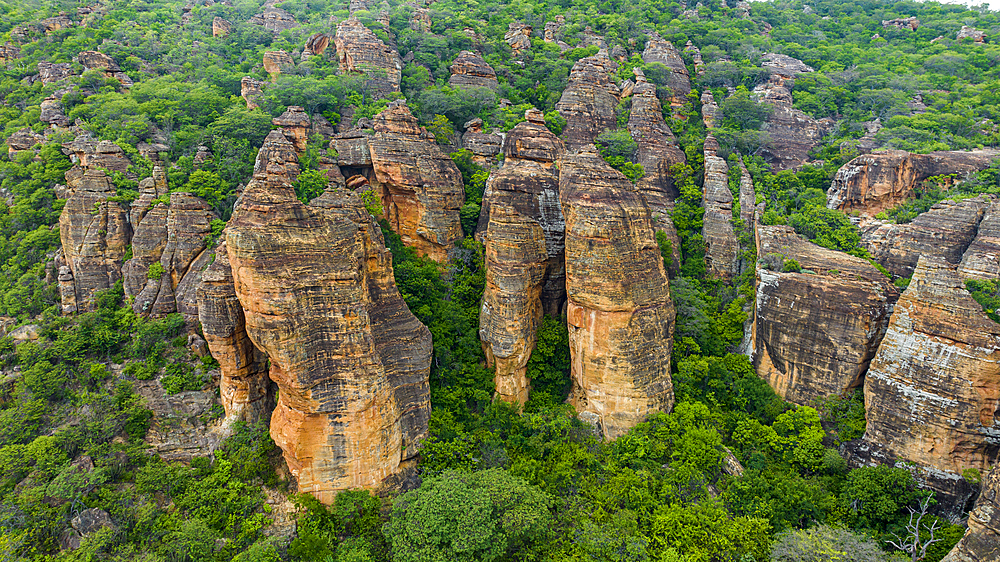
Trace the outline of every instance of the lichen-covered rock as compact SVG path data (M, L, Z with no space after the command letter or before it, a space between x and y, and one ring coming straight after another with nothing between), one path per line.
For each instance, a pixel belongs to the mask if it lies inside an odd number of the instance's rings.
M169 396L157 380L136 380L135 385L135 392L142 397L144 405L153 413L149 430L144 438L144 442L154 450L158 456L169 462L181 461L189 463L193 458L211 456L221 442L221 435L212 431L208 422L213 410L219 403L214 390L184 391Z
M263 69L271 76L272 80L276 80L279 75L290 72L294 69L295 63L291 56L286 51L266 51L262 58Z
M473 153L473 160L476 164L485 168L490 168L495 164L494 159L501 151L503 139L500 135L482 132L483 122L479 117L465 123L465 131L462 136L462 147Z
M642 55L643 61L648 64L657 63L665 65L670 71L667 75L667 85L673 94L670 103L675 110L686 102L686 97L691 91L690 77L686 66L679 52L673 44L654 33L650 38Z
M711 135L706 139L704 151L704 179L702 205L704 209L702 234L704 238L706 268L712 275L725 280L731 279L737 274L738 244L735 231L732 224L733 214L733 195L729 188L729 167L725 160L716 154L718 144Z
M927 477L929 486L938 491L938 501L958 513L963 506L954 504L953 482L962 481L961 472L969 467L984 471L996 464L1000 448L1000 424L996 418L1000 394L1000 325L992 321L966 290L954 266L939 258L921 257L910 283L896 305L886 334L865 378L865 406L867 425L862 444L877 453L871 455L914 463Z
M245 101L248 109L255 109L259 107L263 100L263 94L262 89L264 82L258 81L248 76L244 76L241 81L241 96Z
M355 73L365 73L370 75L375 83L375 88L380 96L386 96L391 93L400 91L400 86L402 63L396 50L386 45L370 30L353 16L338 24L335 42L339 64L340 74Z
M1000 496L1000 468L994 468L982 478L980 494L969 514L967 522L968 528L964 536L942 560L942 562L988 562L1000 559Z
M785 55L771 53L764 55L762 66L771 71L769 80L757 86L753 91L757 99L772 106L772 111L761 129L767 135L768 141L762 148L761 155L770 164L775 171L799 167L809 159L809 152L821 141L823 136L833 124L831 119L817 120L793 106L792 90L795 78L799 74L813 72L813 69L796 59Z
M593 143L597 136L607 129L616 129L615 108L618 102L617 87L609 78L609 74L617 65L602 51L596 55L579 59L571 70L568 83L555 107L567 122L562 135L569 150L576 150Z
M994 200L986 211L978 226L975 237L963 255L959 269L960 275L965 279L994 280L1000 278L1000 200Z
M244 311L237 296L226 246L224 241L215 251L215 259L202 275L202 282L197 290L198 313L204 337L212 356L220 365L221 377L219 387L221 401L226 413L227 422L269 423L275 404L275 397L268 374L267 357L253 342L247 333Z
M77 310L83 312L92 310L94 294L98 291L110 288L121 278L121 264L131 237L131 230L125 207L120 203L107 200L116 194L110 179L103 170L94 169L85 171L74 192L67 201L61 213L59 221L61 242L67 265L73 279L73 301Z
M530 50L531 46L530 38L532 31L532 27L523 23L515 22L509 24L508 31L504 34L504 39L510 47L514 55L516 55L525 50Z
M449 157L441 151L434 139L418 122L402 100L392 103L375 118L373 135L369 141L374 174L382 188L381 198L386 220L407 245L439 262L445 262L449 251L462 235L459 212L464 200L464 188L460 171Z
M60 82L73 75L72 65L69 63L51 63L43 61L38 63L37 68L38 74L29 79L33 82L40 82L44 85L48 85Z
M562 152L562 143L540 123L534 111L531 121L521 122L508 133L504 144L505 164L488 180L481 219L484 224L483 238L486 254L486 284L480 315L480 336L489 363L495 366L496 395L503 400L523 403L527 400L530 383L526 377L526 366L537 340L537 330L543 314L558 315L565 299L564 224L559 197L559 179L554 164Z
M839 209L846 212L858 211L862 216L873 216L882 211L898 206L913 197L916 190L922 182L933 176L959 174L959 179L988 167L992 161L1000 155L1000 151L995 150L959 151L944 151L925 154L916 154L897 150L861 155L850 161L838 170L827 193L827 206L832 209Z
M370 132L358 129L336 134L330 143L330 147L336 150L338 155L338 165L342 167L363 168L368 168L372 167L371 152L368 145L371 136Z
M40 106L40 121L54 126L65 127L69 125L69 120L64 114L62 105L60 100L56 98L51 97L44 99Z
M272 32L276 35L282 31L295 28L299 25L292 14L283 9L274 6L275 1L270 1L265 4L263 12L250 18L250 23L259 25Z
M936 204L909 223L899 224L872 221L861 227L861 243L869 252L875 260L896 276L909 277L916 266L919 256L938 256L953 264L959 263L977 235L979 225L986 211L992 205L992 200L988 195L951 202L946 200Z
M377 487L414 464L420 441L426 434L430 410L428 382L431 353L430 333L407 309L393 281L391 253L385 248L379 229L357 196L328 191L305 206L296 199L293 189L282 177L257 173L244 192L226 229L226 243L237 295L244 310L246 330L253 343L268 355L271 364L269 376L279 387L278 404L271 418L271 436L284 452L286 462L297 479L300 489L329 504L340 489Z
M478 87L487 88L495 91L499 86L495 71L479 54L468 51L461 51L457 56L450 67L451 73L449 84L454 87Z
M271 120L275 126L282 128L283 133L293 144L297 152L301 153L305 151L307 147L309 139L309 132L311 124L309 116L301 106L289 106L283 114Z
M649 208L625 176L609 167L592 147L563 157L560 162L560 198L566 225L565 253L572 388L570 400L578 412L596 415L605 438L616 438L654 412L670 410L674 401L669 369L675 313L670 296L666 272L654 235Z
M213 22L213 37L226 37L231 33L232 27L232 23L220 17L214 17Z
M888 279L867 261L837 251L825 249L803 239L789 226L757 226L758 264L756 274L756 303L752 334L752 358L757 374L769 383L780 397L797 404L809 404L812 399L833 394L841 395L860 385L871 361L883 338L898 291ZM782 272L784 260L796 260L802 268L802 272Z

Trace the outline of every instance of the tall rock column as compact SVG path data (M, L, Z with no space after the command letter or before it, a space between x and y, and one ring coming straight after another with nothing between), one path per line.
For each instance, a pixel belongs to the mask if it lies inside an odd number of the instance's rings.
M329 190L305 206L298 201L284 174L290 167L284 156L295 156L290 144L282 135L273 135L258 157L258 172L244 192L226 231L226 244L237 296L243 308L247 335L270 359L269 377L279 385L278 404L271 417L271 432L302 490L329 504L340 489L379 487L413 468L420 441L425 437L430 407L428 381L431 352L430 332L408 311L393 281L391 258L379 230L357 195ZM271 156L275 162L259 162Z
M537 331L544 312L558 315L565 297L564 232L565 225L559 199L559 182L554 163L563 151L562 143L545 127L541 111L529 110L526 114L527 121L519 124L507 134L504 146L505 165L491 176L487 185L481 220L485 222L486 284L480 316L480 337L489 362L495 365L496 395L503 400L523 403L527 400L530 383L526 377L526 366L537 340Z
M605 130L616 128L615 109L618 103L617 88L610 80L609 73L615 69L617 64L609 59L606 51L602 50L596 55L579 59L570 71L568 84L555 108L567 122L562 135L569 149L575 150L590 144Z
M563 157L560 164L560 197L566 222L566 282L568 301L568 321L573 389L569 400L580 413L598 418L605 438L616 438L654 412L671 410L673 403L673 391L669 371L675 313L661 256L654 235L649 208L627 179L604 162L592 147Z
M964 536L942 560L942 562L987 562L1000 559L1000 469L994 467L982 480L981 491L968 518L968 528Z
M460 171L449 157L443 153L429 133L421 127L404 102L398 101L392 103L375 118L374 127L375 133L368 142L375 177L382 187L382 202L386 219L405 244L440 262L445 261L449 252L462 235L459 211L464 201L464 187Z
M718 278L729 280L735 275L737 267L738 246L735 231L732 225L734 199L728 184L729 167L725 160L717 155L718 143L710 134L706 139L704 153L704 167L703 206L705 210L703 220L703 235L705 243L705 258L707 270Z
M400 91L402 63L398 53L393 48L388 46L352 15L338 25L334 40L341 74L362 73L370 75L377 96L384 97L391 93Z

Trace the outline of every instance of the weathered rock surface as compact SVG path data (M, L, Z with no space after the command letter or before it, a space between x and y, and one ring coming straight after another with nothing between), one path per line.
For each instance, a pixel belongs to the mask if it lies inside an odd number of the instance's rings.
M981 483L981 491L968 518L968 528L964 536L954 548L943 558L941 562L987 562L1000 559L1000 496L1000 469L994 468L987 473Z
M917 154L896 150L867 154L853 159L838 170L827 193L827 206L832 209L838 209L848 212L857 211L863 216L873 216L882 211L899 205L912 198L920 183L933 176L956 174L962 179L971 174L986 168L1000 154L998 150L962 151L943 151L926 154Z
M464 200L464 188L460 171L449 157L441 151L434 139L418 122L403 101L392 103L375 118L374 131L369 143L374 174L382 188L381 199L386 218L394 231L401 236L404 243L440 262L446 261L448 252L462 235L459 212Z
M67 201L60 215L60 237L71 282L67 278L65 287L72 290L69 295L63 292L63 300L73 302L77 311L84 312L93 310L93 299L95 292L112 287L121 276L121 263L130 239L131 231L126 210L122 204L107 200L116 194L110 179L103 170L93 169L83 173L74 192Z
M290 72L294 69L295 63L291 56L286 51L266 51L262 58L263 69L271 76L272 80L276 80L279 75Z
M195 457L211 456L221 441L221 436L211 430L210 424L205 421L211 414L212 408L218 404L215 390L184 391L169 396L157 380L135 381L135 392L142 396L145 404L153 413L150 429L143 440L163 459L171 462L176 461L189 462Z
M232 27L232 23L220 17L215 17L213 20L213 37L226 37L231 33Z
M319 33L313 35L307 40L303 54L304 55L307 50L312 55L323 55L331 41L332 37L327 34Z
M609 78L609 74L617 65L602 51L596 55L580 59L572 68L567 86L555 107L567 122L562 134L568 149L575 150L593 143L597 136L605 130L616 128L615 108L618 102L617 87Z
M737 274L738 244L736 234L732 224L734 198L728 184L729 168L727 162L716 154L718 143L710 136L706 139L704 151L704 178L702 203L704 210L702 231L705 244L705 261L707 270L716 277L726 280L733 278Z
M649 208L625 177L611 168L591 148L563 157L560 162L560 198L566 225L565 251L569 338L572 361L571 373L573 388L569 400L578 411L597 417L604 436L611 439L619 436L653 412L670 410L674 401L669 369L675 313L661 256L654 236Z
M479 117L465 123L465 131L462 136L462 147L473 153L473 161L478 165L489 169L495 164L494 159L501 151L503 139L500 135L483 132L483 121Z
M281 128L285 136L292 142L294 147L297 152L301 153L305 151L307 147L309 139L309 132L311 125L309 116L301 106L289 106L283 114L277 117L272 119L272 123L276 126Z
M720 109L714 99L714 97L710 90L706 89L701 96L702 109L701 109L703 121L707 129L712 129L720 122L722 114Z
M833 124L831 119L818 120L793 107L792 89L795 77L799 74L813 72L813 69L797 59L784 55L770 53L764 55L762 66L770 70L771 74L769 81L757 86L753 91L759 100L772 106L772 111L761 129L769 140L760 153L772 166L775 171L796 168L809 160L808 152L821 142L823 136Z
M264 82L258 81L248 76L244 76L241 81L241 97L245 100L248 109L255 109L259 107L263 100L263 94L262 89Z
M531 120L519 124L509 132L504 144L505 164L489 178L484 199L484 211L481 219L485 224L483 238L486 254L486 284L480 315L480 335L488 362L495 367L496 396L503 400L523 403L527 400L530 383L526 377L526 366L537 340L537 332L543 313L558 315L565 299L564 222L559 197L559 179L554 163L562 153L562 143L540 122L540 112L529 110Z
M884 28L891 28L914 31L919 28L920 23L917 17L907 17L905 18L897 18L890 20L883 20L882 24Z
M757 232L758 263L756 274L756 302L752 338L752 358L757 374L769 383L780 397L797 404L808 404L813 398L845 393L861 384L870 362L883 338L898 291L887 278L868 262L841 252L822 248L800 237L791 227L758 225ZM780 273L785 259L794 259L802 266L803 272Z
M964 39L971 39L976 43L984 43L985 41L986 33L971 27L963 25L956 35L956 40L960 41Z
M276 7L272 4L277 3L272 1L265 4L263 12L250 18L250 23L259 25L272 32L276 35L282 31L294 28L299 25L292 14L283 9Z
M117 80L127 87L132 85L133 81L121 69L117 62L111 57L103 53L96 51L83 51L78 54L77 59L80 64L84 66L85 70L101 70L109 78L113 78Z
M968 293L954 266L939 258L921 257L911 282L896 304L888 330L865 378L865 404L867 427L862 443L873 457L914 463L926 477L928 486L938 491L938 502L960 513L964 502L954 494L964 481L960 473L969 467L985 471L996 463L1000 449L1000 425L996 419L1000 395L1000 326L987 317L978 303Z
M114 143L106 140L97 141L87 133L75 138L72 142L63 144L63 148L71 151L70 160L84 168L103 168L111 171L126 172L130 163L121 147Z
M69 18L67 12L61 12L60 14L54 17L44 19L40 21L40 24L44 29L47 34L52 32L70 27L74 24Z
M964 279L994 280L1000 278L1000 200L994 200L985 213L983 218L980 222L974 239L964 254L960 263L959 272Z
M479 54L468 51L460 51L450 68L452 74L449 79L449 84L454 87L481 87L490 89L495 91L499 86L495 71Z
M64 127L69 126L69 120L64 114L61 102L58 98L49 97L45 99L40 105L40 121L47 123L53 126Z
M352 16L337 25L335 43L339 64L340 74L353 73L367 73L377 82L375 87L379 95L385 96L393 92L399 92L402 64L398 53L392 48L386 45L370 30Z
M226 230L227 249L237 295L244 310L246 330L251 339L270 358L270 377L280 389L277 407L271 417L271 436L284 452L287 464L298 479L299 489L329 504L340 489L377 486L411 466L426 432L430 409L428 383L431 352L430 333L407 309L394 284L390 254L384 246L380 231L357 196L329 191L303 206L282 174L290 165L283 161L259 162L257 169L280 171L277 176L259 172L246 188ZM262 158L282 158L287 151L271 151Z
M532 27L522 23L516 22L509 24L509 28L504 37L505 40L510 47L515 56L520 52L531 48L530 38L532 31Z
M875 260L895 275L908 278L916 266L919 256L938 256L953 264L959 263L976 236L979 224L992 201L988 195L962 200L956 202L947 200L936 204L909 223L899 224L872 221L861 227L861 243L869 252Z
M72 65L69 63L51 63L43 61L38 63L37 68L38 74L29 79L33 82L40 82L45 85L57 83L73 75Z
M663 204L654 205L654 200L665 198L672 201L677 195L670 169L673 165L686 162L685 154L680 148L671 130L664 121L655 85L648 82L640 69L636 73L636 83L633 89L632 105L627 126L629 132L638 145L636 160L645 169L645 176L639 181L639 188L646 196L651 206L663 207Z
M10 136L6 141L8 149L8 154L13 157L16 153L27 150L31 150L34 147L45 142L45 137L35 133L30 129L25 128L17 131Z
M21 51L20 46L14 43L8 42L3 45L0 45L0 64L5 64L8 62L21 58Z
M667 85L673 93L670 103L675 110L686 102L686 97L691 91L690 77L686 66L679 52L673 44L654 33L650 38L642 55L643 61L648 64L657 63L665 65L670 71L667 78Z

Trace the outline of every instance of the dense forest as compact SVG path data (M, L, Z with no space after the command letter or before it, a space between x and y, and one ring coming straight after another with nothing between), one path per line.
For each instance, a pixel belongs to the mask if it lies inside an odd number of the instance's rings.
M817 246L878 269L895 300L917 274L893 269L863 243L858 213L828 205L828 190L842 166L871 151L986 151L1000 147L1000 13L976 7L913 1L627 2L616 0L436 0L432 2L292 0L262 4L258 1L0 0L0 136L8 148L0 156L0 550L3 560L278 561L484 561L543 560L687 562L941 560L961 539L986 467L961 473L970 494L952 508L907 463L850 463L844 447L866 433L866 395L861 385L807 400L785 401L760 375L748 348L761 274L812 272L790 255L758 253L753 226L740 219L741 169L752 181L761 226L786 226ZM332 161L350 176L334 134L380 135L373 123L400 100L461 176L458 238L445 261L423 255L387 219L387 202L365 191L364 204L379 224L373 236L389 250L394 281L406 307L430 333L429 420L411 478L394 486L344 491L325 504L300 488L266 423L224 423L219 363L206 348L202 323L179 304L165 315L136 306L140 289L171 279L170 264L146 261L136 290L121 265L149 251L137 235L113 258L107 248L87 259L111 263L124 273L85 305L67 311L60 262L74 216L108 216L116 204L130 217L200 201L203 224L191 240L204 250L203 270L216 262L230 219L262 171L254 167L279 118L297 109L312 117L292 186L303 205L326 198ZM484 159L470 149L469 130L511 139L535 108L552 136L572 136L563 99L574 68L597 56L614 61L607 77L621 92L648 80L681 156L668 173L675 194L666 221L677 238L655 235L675 314L669 367L672 403L611 440L573 408L572 344L565 309L539 316L536 341L525 366L531 396L522 404L495 399L494 359L481 339L481 313L490 278L481 218L506 152ZM933 208L1000 193L1000 158L960 178L943 171L919 182L913 195L880 208L876 219L887 225L916 225ZM793 78L788 107L817 130L801 161L785 166L767 95L774 53L810 67ZM619 95L609 123L592 141L617 178L637 187L651 175L631 127L639 96ZM385 92L386 71L344 72L333 40L339 22L358 20L400 60L396 91ZM714 273L704 194L716 159L723 163L739 266L729 276ZM80 167L104 169L113 193L87 207L69 207ZM495 88L455 85L453 64L466 51L477 53L495 74ZM666 41L678 52L691 87L683 96L670 86L677 69L643 59L648 43ZM998 322L1000 280L968 280L968 292ZM291 56L276 73L267 58L279 50ZM110 217L93 236L111 246ZM330 46L303 53L323 33ZM285 20L261 18L277 7Z

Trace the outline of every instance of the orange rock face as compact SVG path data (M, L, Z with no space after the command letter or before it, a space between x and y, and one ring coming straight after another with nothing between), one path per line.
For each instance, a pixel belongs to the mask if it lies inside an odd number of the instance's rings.
M737 273L738 244L732 223L734 199L728 185L729 168L727 162L716 154L718 145L713 136L709 136L705 141L703 199L704 215L703 233L706 251L705 259L707 269L712 275L725 280L733 278Z
M837 251L825 249L803 239L788 226L757 226L758 265L756 275L756 302L752 336L752 358L758 375L769 383L780 397L797 404L808 404L813 398L845 393L860 385L885 332L898 292L889 280L867 261ZM781 272L785 259L795 259L804 269L814 272Z
M994 468L981 481L981 491L968 518L968 528L964 536L954 548L943 558L941 562L990 562L1000 558L1000 489L1000 469Z
M398 53L392 48L384 44L379 38L352 15L346 20L338 24L335 39L335 45L339 62L339 70L341 74L354 73L370 74L376 83L375 87L379 95L383 96L400 91L400 85L402 64Z
M272 119L272 123L277 127L281 127L285 134L292 142L296 151L300 153L305 151L309 140L310 118L301 106L289 106L283 114L278 117Z
M560 197L566 224L566 285L568 301L568 321L573 387L570 400L579 413L598 418L604 437L615 439L653 412L670 410L674 401L669 369L675 313L661 256L655 240L649 208L625 177L608 166L592 148L564 156L560 163Z
M264 69L271 77L272 81L277 79L280 74L289 72L293 69L295 65L294 61L288 53L284 51L266 51L263 56L262 62Z
M449 85L456 87L481 87L496 90L499 86L495 71L490 66L480 55L469 51L462 51L457 56L450 69L452 74L449 80Z
M939 258L921 257L909 285L896 304L887 332L866 376L865 387L866 432L859 448L881 462L895 460L913 462L926 478L928 486L939 491L939 502L953 496L962 482L961 472L969 467L984 471L993 466L1000 455L998 408L1000 404L1000 325L992 321L966 290L954 266Z
M616 129L615 108L618 102L617 87L610 81L609 74L617 65L608 58L606 51L601 51L596 55L580 59L572 68L567 86L555 107L567 122L562 135L569 149L575 150L593 143L597 136L607 129Z
M255 345L270 358L269 377L279 386L278 404L271 418L271 436L284 452L286 462L299 481L299 489L329 504L340 489L377 487L411 466L426 431L430 408L428 382L431 352L430 333L407 309L394 284L390 255L379 230L356 195L328 191L307 205L300 204L284 175L291 167L282 157L295 154L288 141L276 136L268 141L272 146L260 155L254 180L247 186L226 230L226 244L237 296L244 312L246 332Z
M537 340L537 331L544 312L559 315L564 299L564 224L559 198L559 180L554 164L562 152L562 143L540 123L540 112L530 110L529 121L520 123L508 133L504 146L505 164L489 178L481 220L485 223L486 283L480 317L480 337L489 362L494 365L497 397L503 400L522 403L527 400L530 383L526 377L526 366Z
M446 261L448 252L462 235L459 211L464 201L464 188L460 172L452 160L439 148L432 135L422 128L405 103L400 101L392 103L375 118L373 135L368 141L375 176L382 188L381 199L386 218L395 232L400 235L405 244L438 261Z

